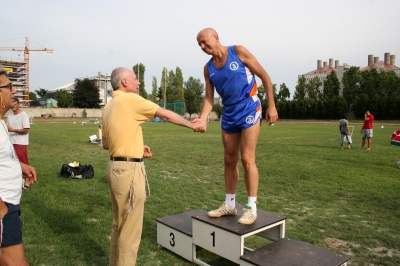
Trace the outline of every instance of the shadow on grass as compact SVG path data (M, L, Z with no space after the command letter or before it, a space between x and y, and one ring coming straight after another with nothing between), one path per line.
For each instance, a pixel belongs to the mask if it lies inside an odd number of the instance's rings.
M57 240L57 249L59 250L58 259L61 257L64 261L57 261L62 264L67 262L71 265L82 265L83 262L87 265L108 265L108 250L104 252L104 248L94 240L90 230L84 230L86 226L81 223L82 219L82 210L79 213L65 209L62 210L45 206L43 202L36 202L32 207L32 211L42 220L53 233L53 234Z

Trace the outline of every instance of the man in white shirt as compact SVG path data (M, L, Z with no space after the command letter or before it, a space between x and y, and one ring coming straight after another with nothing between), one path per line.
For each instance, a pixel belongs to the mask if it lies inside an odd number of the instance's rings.
M15 105L13 98L16 92L10 81L7 77L7 72L0 69L0 174L0 253L0 265L12 265L25 266L29 265L25 256L22 237L22 222L20 218L21 211L20 206L20 200L22 192L21 177L29 179L28 183L33 184L36 180L37 176L34 168L26 164L20 162L16 156L10 136L6 126L2 119L4 114Z
M29 136L30 124L29 117L25 112L20 109L20 103L18 98L14 96L15 106L11 109L13 110L13 114L8 115L7 120L7 125L13 145L19 161L25 164L29 164L28 158L27 147L29 144ZM29 189L30 187L30 183L29 185L26 181L24 185L24 190Z

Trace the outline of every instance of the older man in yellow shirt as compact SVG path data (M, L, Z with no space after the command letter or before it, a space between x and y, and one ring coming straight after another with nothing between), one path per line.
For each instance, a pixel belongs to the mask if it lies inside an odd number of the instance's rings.
M142 162L144 151L149 151L149 148L144 146L141 124L157 116L169 122L189 128L199 132L204 132L206 126L202 122L192 123L175 113L160 107L156 104L141 97L137 93L140 84L134 72L127 68L116 68L111 75L111 82L113 89L112 100L105 106L102 119L103 127L103 148L109 150L110 158L107 168L107 178L110 191L114 218L112 224L109 266L115 266L135 265L141 238L144 209L144 203L146 195L145 188L145 170Z

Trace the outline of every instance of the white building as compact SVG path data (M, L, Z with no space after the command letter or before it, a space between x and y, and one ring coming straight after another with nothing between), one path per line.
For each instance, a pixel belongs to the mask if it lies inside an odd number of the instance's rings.
M93 80L96 84L96 85L99 89L100 100L101 100L100 106L105 106L112 98L112 88L110 78L112 77L108 74L103 74L99 71L97 76L87 77L89 80ZM74 89L75 82L72 83L69 83L54 89L50 90L48 90L48 98L55 98L55 92L59 91L60 90L65 90L71 93ZM78 78L81 79L85 79L83 78Z

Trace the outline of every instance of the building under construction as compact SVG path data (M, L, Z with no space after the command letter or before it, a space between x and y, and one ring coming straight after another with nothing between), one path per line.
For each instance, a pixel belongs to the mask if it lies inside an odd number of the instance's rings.
M27 81L27 72L25 66L25 62L20 60L4 58L0 58L0 68L8 72L8 77L16 91L15 96L20 100L21 106L25 107L29 107L29 91Z
M25 47L0 47L0 51L7 51L24 52L24 60L22 61L12 59L4 58L0 58L0 68L2 68L8 72L9 78L16 90L15 96L19 98L22 107L30 107L29 96L30 87L29 84L29 70L30 66L29 61L29 57L30 51L44 51L50 53L54 52L52 48L44 48L32 49L28 46L30 42L28 37L25 37Z

